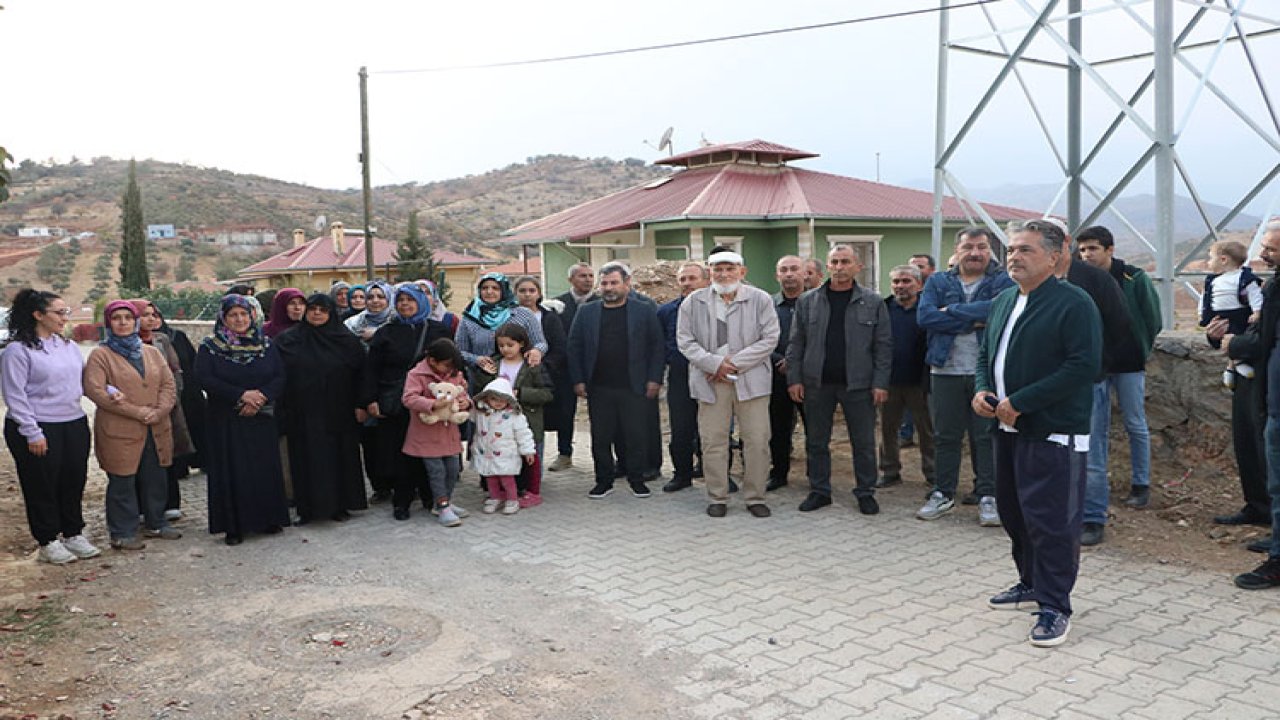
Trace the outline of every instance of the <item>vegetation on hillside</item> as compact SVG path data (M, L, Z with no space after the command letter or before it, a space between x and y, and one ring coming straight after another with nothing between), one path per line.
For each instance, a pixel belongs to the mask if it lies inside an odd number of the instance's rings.
M482 174L426 184L412 183L374 188L374 223L381 237L398 240L406 230L410 211L419 211L420 232L438 248L462 251L498 238L502 231L599 196L667 175L668 169L645 166L643 161L544 155ZM328 190L251 175L144 159L136 164L136 178L142 192L142 212L149 223L169 224L195 231L227 225L267 225L286 243L294 227L310 228L319 215L357 227L363 225L361 197L358 189ZM56 225L77 231L114 232L121 227L120 188L126 181L129 162L100 157L85 163L76 157L64 165L23 160L13 169L10 201L0 206L0 233L15 234L21 226Z

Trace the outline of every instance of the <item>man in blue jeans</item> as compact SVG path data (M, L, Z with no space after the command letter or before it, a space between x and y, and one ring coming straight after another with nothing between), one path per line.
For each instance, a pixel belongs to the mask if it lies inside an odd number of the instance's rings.
M919 326L928 330L926 363L930 366L930 404L934 433L936 481L924 504L915 514L919 520L935 520L952 511L955 505L965 434L969 437L975 488L979 509L979 525L991 527L1000 527L992 465L991 421L974 413L969 406L975 391L975 376L979 346L993 298L1014 283L993 258L992 247L994 236L987 228L974 226L958 232L955 247L955 265L950 270L933 274L926 283L918 303L917 317Z
M1153 284L1143 270L1114 257L1114 237L1104 226L1093 226L1080 231L1077 237L1078 253L1085 262L1110 274L1122 290L1131 331L1120 336L1108 352L1105 376L1095 384L1082 541L1086 546L1099 544L1103 540L1110 492L1108 476L1109 434L1112 413L1111 394L1115 390L1131 450L1131 488L1124 505L1137 509L1146 507L1150 499L1150 435L1145 413L1145 364L1162 326L1159 299Z

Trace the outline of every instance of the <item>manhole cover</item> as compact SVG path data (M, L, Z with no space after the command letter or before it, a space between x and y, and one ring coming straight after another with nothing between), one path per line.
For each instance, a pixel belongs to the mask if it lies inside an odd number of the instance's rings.
M378 663L395 662L435 642L440 635L440 621L420 610L385 606L366 606L328 611L271 622L256 629L261 638L260 651L254 662L279 667L301 667L335 665L358 667Z

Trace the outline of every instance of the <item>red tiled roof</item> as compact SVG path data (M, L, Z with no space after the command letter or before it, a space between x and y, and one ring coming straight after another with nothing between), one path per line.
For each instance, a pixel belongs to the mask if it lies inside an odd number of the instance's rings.
M655 161L655 165L689 165L693 159L720 153L737 151L741 153L753 153L777 155L779 160L786 160L819 157L816 153L808 152L758 139L747 141L701 147L697 149Z
M517 227L504 233L504 242L511 244L582 240L604 232L635 228L642 222L724 218L729 219L770 220L811 217L846 220L929 221L932 217L932 193L842 176L786 166L763 167L738 163L681 170L669 177L608 195ZM981 204L996 222L1041 218L1041 212L985 203ZM947 196L943 204L943 218L953 223L968 220L958 200Z
M534 275L540 275L542 267L542 261L540 257L530 257L526 265L525 261L519 259L499 265L493 265L485 267L485 272L499 272L509 276L523 275L527 274Z
M340 256L335 253L332 238L327 235L319 237L271 256L242 270L241 275L275 274L288 271L351 268L363 268L365 264L365 247L363 235L349 233L344 236L344 253ZM434 254L438 265L479 265L491 262L486 258L464 255L444 250L436 250ZM395 264L396 242L374 238L374 265L381 267Z

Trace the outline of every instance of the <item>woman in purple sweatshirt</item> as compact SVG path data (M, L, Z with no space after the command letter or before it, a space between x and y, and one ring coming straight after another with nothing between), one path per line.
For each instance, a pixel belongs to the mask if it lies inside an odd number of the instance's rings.
M4 425L4 438L15 462L24 499L30 531L40 545L39 560L60 565L101 554L82 533L85 524L82 515L82 497L86 481L90 434L86 416L80 405L83 362L78 346L62 337L70 312L62 298L52 293L27 288L17 293L9 317L10 342L0 356L0 384L8 410Z

